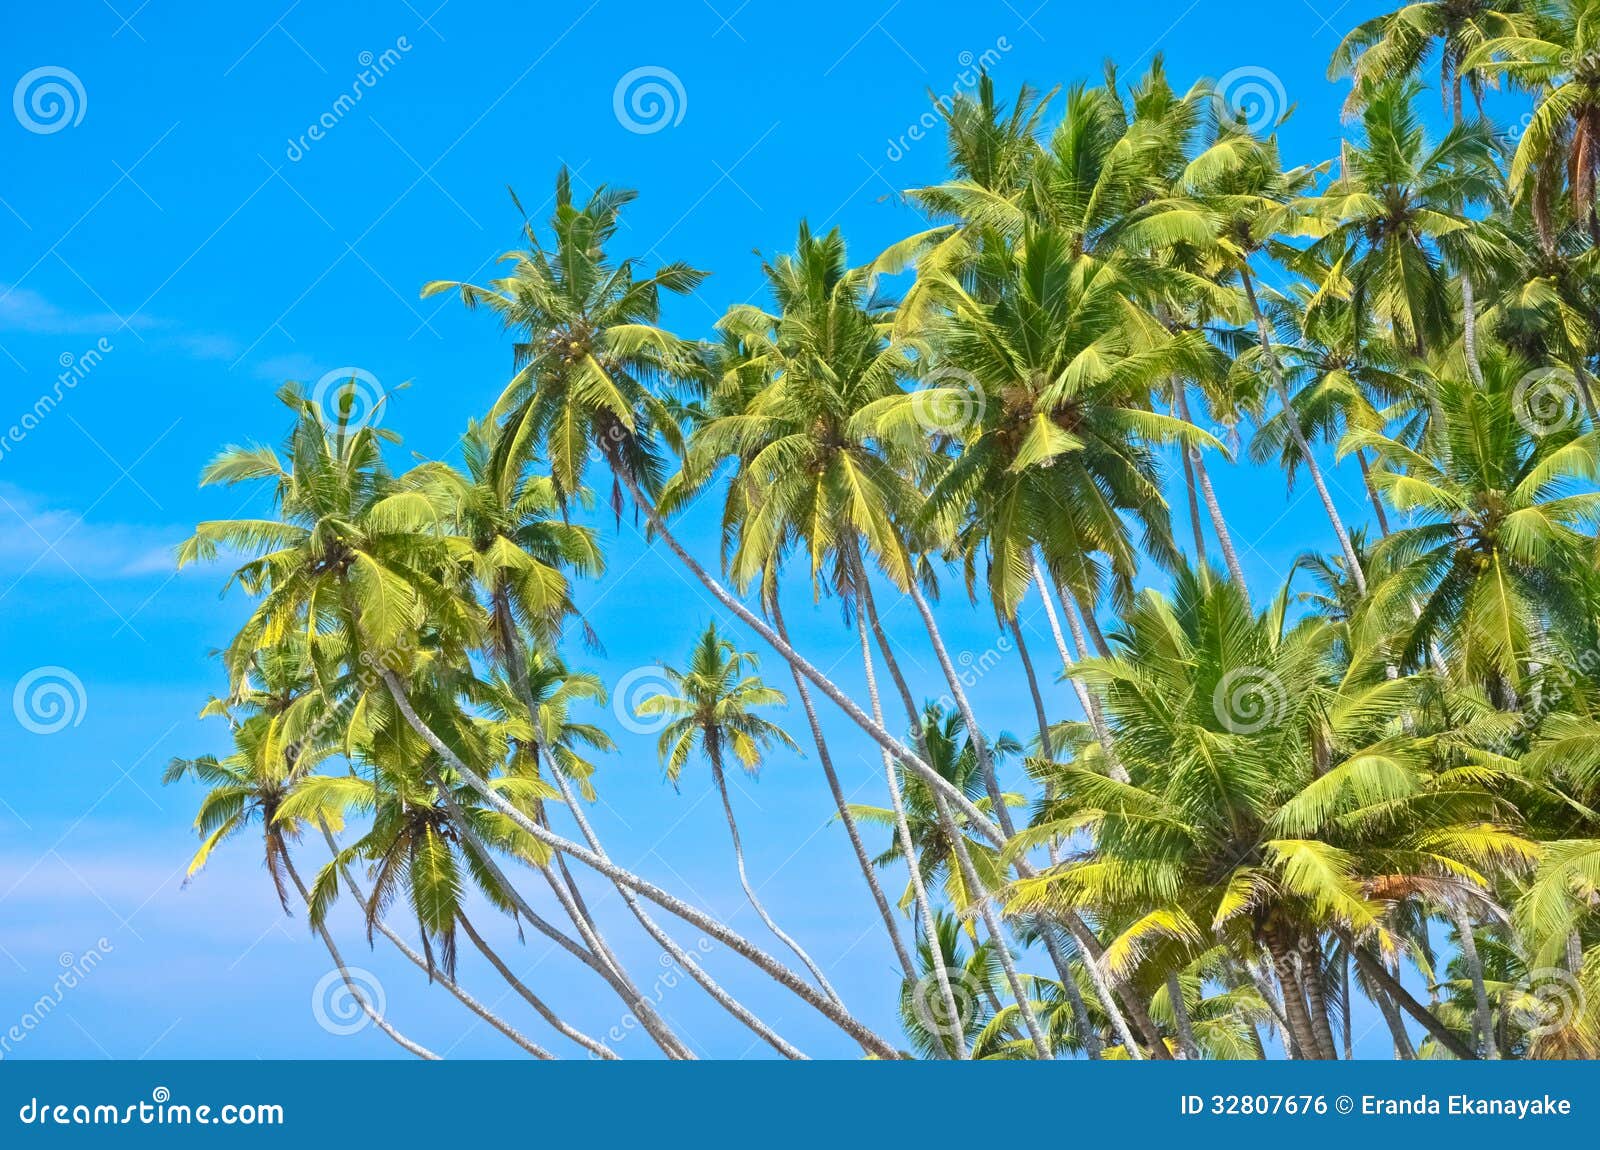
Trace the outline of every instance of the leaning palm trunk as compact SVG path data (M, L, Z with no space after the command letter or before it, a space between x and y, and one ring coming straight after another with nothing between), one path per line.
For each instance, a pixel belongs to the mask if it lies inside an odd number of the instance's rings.
M881 887L860 835L858 826L844 794L805 679L792 665L791 671L831 793L861 870L880 914L905 977L913 982L916 978L915 967L902 939L892 908ZM788 638L775 589L769 599L769 609L779 635L787 642Z
M1110 733L1097 699L1089 691L1082 678L1072 673L1083 647L1074 631L1075 651L1069 651L1061 626L1050 587L1036 553L1032 560L1033 575L1063 667L1063 673L1071 683L1086 717L1107 760L1108 772L1117 782L1128 782L1128 776L1117 758Z
M950 839L958 866L993 943L1009 987L1038 1058L1045 1061L1051 1058L1050 1046L1025 987L1017 971L1001 926L992 906L990 893L983 888L971 860L965 837L952 819L948 805L940 795L934 794L934 804L944 833Z
M812 973L821 989L836 1003L842 1004L839 997L818 965L794 939L779 927L757 896L748 878L740 835L731 803L721 759L720 745L713 741L709 748L713 779L720 797L732 840L740 883L751 906L770 931L791 950Z
M1390 532L1387 514L1372 479L1370 468L1364 448L1357 448L1356 455L1365 490L1374 510L1380 537L1386 538Z
M883 1057L899 1057L894 1048L784 965L730 928L639 876L611 862L604 854L590 850L539 825L507 800L452 750L416 712L405 686L391 669L381 668L379 673L408 726L487 803L512 821L514 825L548 847L563 852L622 887L626 887L728 946L822 1013L870 1051ZM683 952L667 939L668 951Z
M770 1045L791 1060L803 1060L806 1056L775 1032L728 992L661 928L639 902L629 885L608 873L625 904L646 931L716 1002ZM609 860L581 809L565 778L552 762L550 770L595 857L610 865ZM553 840L558 837L547 831Z
M345 986L367 1017L386 1035L408 1052L423 1060L439 1060L439 1056L401 1033L370 1005L363 993L353 980L331 935L324 924L313 922L313 928L322 940ZM312 904L311 896L290 860L288 850L283 849L281 855L285 869L309 911Z
M631 983L599 953L585 948L595 944L595 939L585 933L583 922L576 923L586 945L581 945L545 921L531 906L511 882L487 846L478 835L447 788L441 784L439 792L457 832L517 911L538 931L591 969L617 992L658 1046L672 1059L691 1059L695 1056L665 1026L651 1006Z
M863 609L907 715L908 723L917 736L919 751L926 760L927 751L920 718L911 692L877 612L875 599L857 555L854 570L859 579L857 587L859 608ZM964 835L960 833L941 794L934 790L933 795L943 832L949 839L964 881L973 896L1000 955L1003 969L1011 962L1002 933L971 863ZM1037 1018L1017 979L1008 974L1018 1007L1041 1058L1050 1057ZM1046 944L1062 982L1071 985L1070 971L1054 940L1046 933ZM1088 1015L1071 984L1079 1023L1086 1035L1090 1033ZM969 728L969 736L977 747L976 734ZM1115 1006L1112 1002L1108 1007L1115 1014Z
M564 1022L513 973L501 957L480 934L465 915L460 915L459 921L473 944L513 990L556 1030L598 1058L605 1060L617 1060L619 1056L603 1043Z
M1499 1057L1494 1037L1491 1010L1485 984L1483 967L1476 944L1472 919L1465 906L1455 906L1452 911L1460 940L1460 953L1469 970L1474 996L1474 1045L1482 1057L1493 1060Z
M895 821L895 830L901 854L907 866L914 909L928 944L936 983L958 1060L968 1058L961 1012L955 999L939 942L939 935L908 823L901 788L894 761L887 749L880 749L881 757ZM883 724L882 709L868 631L867 615L864 603L858 598L856 605L856 623L871 714L876 724ZM943 1050L942 1044L935 1049Z
M1443 1046L1458 1058L1477 1061L1477 1054L1407 991L1396 977L1387 970L1379 959L1363 949L1356 947L1347 932L1337 931L1342 940L1352 951L1359 966L1368 979L1389 995L1397 1006L1415 1019Z
M1274 350L1266 320L1255 291L1252 276L1246 265L1240 265L1240 276L1250 306L1262 352L1267 364L1273 388L1283 410L1286 425L1304 461L1337 538L1348 569L1360 595L1364 598L1367 590L1365 575L1347 532L1339 516L1321 471L1296 417L1282 372Z
M524 1036L508 1023L472 997L455 981L413 949L380 918L375 918L373 924L409 961L428 974L429 978L443 986L472 1012L530 1054L542 1060L553 1060L556 1056ZM340 875L357 902L366 904L366 898L354 880L347 866L340 865ZM340 853L338 845L327 826L323 824L320 829L336 861Z
M1460 277L1463 313L1463 344L1464 356L1470 377L1475 387L1481 391L1486 387L1478 356L1477 343L1477 320L1473 284L1470 275L1463 271Z
M1324 1060L1337 1060L1337 1050L1331 1026L1331 1017L1324 988L1321 950L1316 947L1307 947L1302 953L1301 980L1306 993L1307 1005L1317 1043L1318 1050Z
M1249 592L1229 530L1212 486L1204 456L1200 451L1180 444L1184 453L1185 467L1191 469L1203 493L1208 515L1218 539L1230 576L1248 603ZM1175 414L1187 424L1190 418L1185 385L1178 379L1173 381ZM1205 557L1202 532L1196 517L1197 560L1203 561ZM1194 505L1194 492L1192 482L1190 486L1191 515L1197 515L1197 509Z
M951 659L930 607L914 575L908 581L908 592L925 626L937 660L944 674L958 709L967 727L987 793L1000 828L1009 839L1015 832L983 733L955 666Z
M690 554L664 524L652 504L625 469L614 472L655 530L674 554L722 605L758 634L885 750L921 777L966 816L976 830L997 847L1005 848L1006 840L994 823L941 775L884 728L880 719L869 717L858 705L717 581ZM1086 956L1086 967L1095 983L1097 992L1134 1058L1140 1054L1125 1021L1117 1010L1100 964L1103 949L1076 913L1068 913L1063 921ZM1020 856L1012 864L1021 877L1035 877L1038 871Z

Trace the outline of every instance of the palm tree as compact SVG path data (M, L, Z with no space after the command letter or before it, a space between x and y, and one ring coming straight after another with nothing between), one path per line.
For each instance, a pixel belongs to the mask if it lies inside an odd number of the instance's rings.
M768 928L800 958L829 997L838 1002L838 996L815 961L773 920L750 885L738 828L724 772L724 751L731 752L741 768L752 777L758 776L767 746L772 744L799 749L783 729L757 713L756 709L784 705L786 697L760 680L756 655L739 650L711 624L694 644L687 671L664 668L672 689L642 699L636 708L641 715L661 715L670 719L659 737L659 750L668 780L677 787L684 767L698 750L710 767L733 842L740 882L751 905Z
M1417 76L1431 52L1437 51L1441 98L1446 97L1457 124L1462 120L1463 79L1468 81L1481 113L1483 90L1482 74L1467 61L1484 44L1499 38L1525 36L1530 28L1529 16L1537 7L1522 0L1419 0L1363 22L1347 34L1336 49L1329 70L1329 78L1352 77L1355 82L1348 107L1356 105L1372 91L1397 78Z

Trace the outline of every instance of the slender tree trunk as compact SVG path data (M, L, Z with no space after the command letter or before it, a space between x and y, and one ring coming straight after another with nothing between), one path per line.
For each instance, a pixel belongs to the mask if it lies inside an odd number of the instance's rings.
M1006 620L1006 625L1011 635L1023 667L1035 716L1040 744L1040 756L1047 759L1054 759L1049 732L1049 725L1041 691L1030 655L1017 619L1014 615Z
M1415 1049L1405 1028L1404 1022L1391 996L1381 990L1375 990L1374 998L1390 1031L1396 1059L1404 1061L1416 1060Z
M519 914L526 918L538 933L551 940L593 971L614 990L665 1054L671 1059L693 1059L694 1055L668 1029L630 980L600 953L586 948L547 922L538 914L510 881L503 869L467 819L448 788L440 784L439 793L462 840L498 884ZM596 937L586 932L584 922L574 921L586 945L595 945Z
M414 950L380 918L374 920L375 928L385 937L412 963L427 974L430 980L438 982L472 1012L530 1054L542 1060L553 1060L556 1056L529 1039L470 995L456 982ZM346 866L340 865L340 875L356 900L364 904L367 899ZM318 819L320 828L335 860L340 856L339 846L325 823Z
M964 795L910 749L864 712L860 706L720 583L688 552L664 523L652 504L629 474L618 472L616 477L626 487L637 506L644 511L650 526L715 599L753 630L887 752L944 794L955 807L982 828L985 836L1002 847L1005 840L993 823Z
M1302 456L1339 543L1349 571L1363 599L1367 591L1365 575L1335 506L1318 462L1305 438L1294 411L1281 368L1272 345L1269 329L1254 288L1253 278L1246 264L1241 263L1240 272L1242 283L1251 309L1259 340L1275 392L1283 409L1286 425Z
M368 1018L385 1034L409 1053L424 1060L439 1060L439 1055L405 1036L389 1023L368 1001L364 993L355 983L330 933L322 923L312 923L313 929L322 940L346 988ZM309 912L311 905L310 893L294 867L287 849L282 849L281 856L286 870Z
M895 820L895 830L901 853L908 869L914 909L920 920L924 936L928 943L937 988L950 1025L950 1035L959 1061L969 1057L960 1010L951 987L939 940L939 935L908 823L896 768L888 750L881 748L881 756ZM859 594L855 607L858 638L873 721L881 726L884 722L868 631L867 612Z
M1025 988L1018 973L1002 928L991 904L990 892L984 888L971 860L965 837L956 825L942 796L934 792L934 804L944 832L952 842L954 855L991 939L1006 979L1038 1058L1045 1061L1051 1058L1050 1046Z
M1435 1039L1459 1058L1477 1061L1477 1054L1464 1043L1406 990L1397 978L1386 969L1381 962L1365 951L1354 947L1348 936L1340 932L1342 940L1351 948L1359 965L1370 980L1392 997L1396 1005L1422 1024Z
M1473 283L1470 275L1463 271L1460 275L1460 284L1463 308L1463 350L1469 375L1475 387L1481 391L1486 388L1478 356L1476 312Z
M1176 972L1167 974L1166 987L1174 1016L1176 1030L1183 1058L1190 1060L1200 1060L1202 1056L1193 1029L1192 1024L1183 995L1181 980Z
M1364 488L1373 507L1381 537L1387 537L1391 532L1385 509L1373 482L1368 461L1364 449L1357 448L1356 454L1363 481Z
M1191 453L1186 447L1185 452L1186 468L1191 464L1203 492L1207 509L1231 578L1248 604L1250 593L1227 524L1212 486L1204 456L1197 448ZM1174 384L1176 415L1186 423L1190 422L1185 386L1175 380ZM1196 558L1204 563L1205 553L1197 519L1196 524L1196 540L1201 542ZM1197 515L1198 510L1195 504L1195 493L1191 482L1189 494L1191 515Z
M812 973L821 989L837 1004L843 1004L820 968L803 948L790 936L779 927L758 898L748 879L742 844L723 770L720 747L714 741L709 747L713 778L721 800L733 845L740 883L751 906L771 932L791 950Z
M1189 516L1191 524L1197 564L1204 562L1207 553L1199 505L1194 464L1196 452L1187 445L1180 444Z
M949 654L930 607L914 577L908 580L908 592L925 626L937 660L949 685L958 709L965 722L997 823L1007 838L1014 836L1015 829L1001 790L985 734L967 695L958 672Z
M1066 594L1070 596L1071 601L1066 603L1066 611L1069 622L1069 628L1073 626L1073 610L1075 606L1092 642L1095 653L1102 658L1110 658L1111 652L1108 643L1100 627L1091 604L1086 604L1076 591L1069 590ZM1074 627L1074 634L1082 648L1083 642L1080 633Z
M1460 952L1469 972L1474 993L1474 1044L1481 1057L1491 1060L1499 1058L1494 1038L1491 1010L1485 984L1484 971L1477 947L1471 915L1464 906L1451 907L1460 940Z
M834 802L848 837L905 977L910 981L916 981L915 966L901 936L893 910L881 887L841 785L805 679L792 665L791 671ZM769 609L779 635L788 643L788 637L775 588L768 600Z
M1127 777L1117 760L1110 734L1097 700L1091 695L1082 679L1073 673L1073 669L1083 648L1080 642L1073 651L1069 651L1056 610L1052 591L1036 554L1031 561L1035 584L1038 589L1057 650L1063 665L1063 674L1072 685L1085 716L1107 758L1109 773L1119 781L1126 782Z
M638 988L590 916L579 889L559 852L554 856L560 871L560 879L547 866L540 869L544 878L576 929L594 961L594 967L622 997L637 1021L669 1058L693 1060L694 1055L673 1032ZM528 710L530 722L537 728L538 707L527 679L527 655L507 599L502 592L497 592L494 607L500 630L500 655L516 695ZM479 853L500 876L501 885L510 886L485 847ZM533 742L536 765L540 751L537 735ZM544 823L544 811L541 804L538 818Z
M501 957L480 934L465 915L459 915L459 922L475 946L513 990L529 1004L549 1024L560 1033L602 1060L618 1060L619 1056L604 1044L563 1021L513 973Z
M1353 1059L1352 1011L1350 968L1351 959L1347 953L1341 953L1340 967L1341 977L1341 1034L1344 1060L1349 1061Z
M565 851L610 878L625 904L652 939L722 1007L775 1049L791 1060L804 1060L806 1056L775 1032L728 992L685 951L649 914L637 900L635 889L680 917L686 916L643 889L650 885L611 863L559 768L546 757L546 762L592 853L567 849L577 846L546 830L547 845ZM717 937L705 924L714 921L694 910L700 921L686 919ZM688 910L693 910L667 894L667 899ZM720 924L715 924L723 931L738 938ZM478 790L477 783L468 778L469 784ZM509 815L514 807L503 811ZM754 951L753 945L741 940Z

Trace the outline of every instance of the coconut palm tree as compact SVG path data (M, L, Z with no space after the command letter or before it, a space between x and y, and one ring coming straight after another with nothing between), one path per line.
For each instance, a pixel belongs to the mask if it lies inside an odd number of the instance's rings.
M751 905L768 928L800 958L830 998L839 999L821 969L799 944L780 928L758 898L748 879L743 850L724 771L724 754L730 752L742 770L753 778L759 775L767 748L774 744L798 750L797 745L782 728L755 711L786 704L783 693L765 684L757 673L759 661L753 653L738 650L732 642L719 633L713 621L694 644L686 671L664 667L671 689L643 698L636 707L640 715L660 715L669 719L659 738L659 751L668 780L676 787L688 762L698 752L709 765L732 839L740 882Z

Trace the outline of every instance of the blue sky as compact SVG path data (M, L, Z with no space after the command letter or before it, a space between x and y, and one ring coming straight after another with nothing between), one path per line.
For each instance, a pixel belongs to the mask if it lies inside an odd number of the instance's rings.
M373 1030L342 1039L317 1027L309 1003L328 961L303 924L279 911L252 841L240 840L182 889L196 791L158 785L167 759L220 748L220 728L194 717L222 680L212 654L243 616L240 597L218 598L221 570L171 571L170 549L195 521L266 508L240 491L198 490L198 469L224 443L282 435L277 386L354 366L391 387L410 380L384 417L422 455L449 455L467 417L486 411L507 374L508 347L487 318L417 292L431 278L481 279L518 233L507 185L540 217L562 162L583 189L605 181L639 189L617 248L652 260L683 259L715 273L695 297L672 303L668 323L693 336L760 289L757 257L791 245L799 219L843 228L860 261L920 225L893 193L938 177L942 145L907 133L985 52L1001 90L1098 78L1108 56L1132 77L1161 52L1177 85L1247 67L1270 70L1298 110L1282 138L1291 159L1317 161L1336 151L1342 90L1323 79L1337 37L1379 5L1315 0L1160 0L1112 6L1009 0L955 3L555 0L535 6L397 0L336 6L70 0L8 11L0 52L4 88L43 66L68 70L79 83L59 131L28 130L31 108L0 117L0 435L73 370L82 376L38 422L0 450L0 695L40 668L65 668L79 684L71 723L47 735L0 711L0 1034L51 989L62 964L106 942L105 958L7 1057L387 1057L395 1050ZM762 896L869 1021L892 1032L893 965L813 759L783 754L735 793ZM597 824L617 857L753 933L708 779L692 773L679 794L662 782L650 738L623 735L623 753L604 762ZM607 649L590 663L610 683L636 667L680 658L714 606L662 552L607 524L610 574L581 593ZM1329 542L1304 482L1290 498L1277 474L1217 471L1252 583L1274 584L1300 550ZM508 1056L516 1050L383 951L371 952L344 917L346 956L378 975L397 1025L453 1056ZM503 927L494 934L522 971L597 1033L617 1023L621 1008L572 964ZM743 965L711 953L707 964L811 1054L850 1056L851 1044ZM660 986L663 1009L705 1054L764 1054L692 986ZM618 80L644 66L676 75L674 124L630 132L613 107ZM795 605L789 621L817 662L857 686L853 646L834 605ZM1019 674L1005 661L974 688L979 711L1024 734L1032 722ZM829 716L842 774L861 802L880 802L881 773L871 747ZM646 938L624 925L615 896L587 885L642 985L672 979ZM980 657L998 638L989 612L967 608L953 591L940 612L953 647ZM693 513L683 532L707 559L715 554L711 521ZM1364 516L1355 474L1337 473L1338 498L1353 521ZM491 972L464 958L463 982L495 999ZM911 663L931 690L933 660L911 639ZM914 635L910 605L896 604L889 624ZM1036 616L1027 629L1042 663L1049 637ZM1387 1038L1372 1031L1362 1048L1382 1055ZM322 139L301 138L327 114Z

